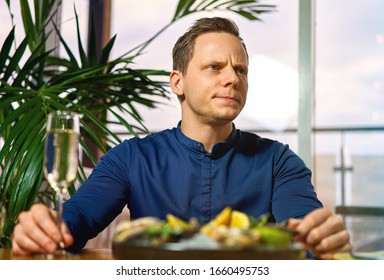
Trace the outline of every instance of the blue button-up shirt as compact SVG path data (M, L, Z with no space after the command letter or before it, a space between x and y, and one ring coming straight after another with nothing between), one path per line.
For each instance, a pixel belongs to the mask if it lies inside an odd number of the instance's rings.
M125 141L112 149L102 158L88 179L64 206L64 219L75 238L74 250L84 246L87 240L95 236L102 230L128 205L132 219L147 216L155 216L163 219L168 212L186 220L194 216L202 223L209 221L227 206L245 212L255 217L268 212L278 222L294 217L300 218L316 208L322 207L311 183L311 173L304 163L288 146L276 141L259 137L258 135L238 130L233 125L233 131L228 141L217 143L213 148L211 153L204 152L204 145L187 137L181 132L180 123L178 127L153 134L141 139L136 137Z

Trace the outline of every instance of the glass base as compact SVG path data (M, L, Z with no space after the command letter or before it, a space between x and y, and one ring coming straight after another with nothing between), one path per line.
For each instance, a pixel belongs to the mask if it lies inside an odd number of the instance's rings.
M36 255L37 260L38 259L45 260L65 260L76 259L76 255L62 249L59 249L54 252L55 253L47 254L40 254Z
M74 254L65 250L64 247L64 245L61 241L59 245L59 246L54 253L43 254L39 254L38 257L39 259L52 260L75 259L76 259L76 254Z

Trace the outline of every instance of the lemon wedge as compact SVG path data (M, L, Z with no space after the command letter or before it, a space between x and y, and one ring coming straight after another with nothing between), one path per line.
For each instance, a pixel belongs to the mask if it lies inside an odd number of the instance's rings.
M245 213L240 211L234 210L233 210L231 214L230 222L229 227L231 228L235 228L248 229L250 225L250 220L249 216Z
M183 231L184 230L188 227L188 223L174 215L170 214L167 214L166 217L167 224L168 224L170 228L177 230Z
M226 207L212 220L203 226L201 227L200 231L205 234L209 234L209 233L213 227L214 228L223 225L228 226L229 224L230 223L232 210L231 207Z

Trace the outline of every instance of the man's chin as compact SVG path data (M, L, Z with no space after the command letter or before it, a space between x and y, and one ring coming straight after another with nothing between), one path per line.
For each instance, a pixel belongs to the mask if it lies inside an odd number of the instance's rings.
M218 117L223 120L226 121L232 122L235 119L239 116L240 112L239 110L227 110L227 112L220 113Z
M217 116L215 119L216 123L221 124L226 124L231 123L237 118L239 114L233 114L229 115L225 115Z

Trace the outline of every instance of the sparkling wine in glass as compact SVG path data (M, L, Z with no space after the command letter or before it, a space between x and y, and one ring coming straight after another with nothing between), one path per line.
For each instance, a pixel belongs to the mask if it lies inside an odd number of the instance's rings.
M66 194L68 186L72 184L76 178L78 165L78 152L79 122L79 117L76 113L61 111L50 112L48 116L45 146L44 169L45 176L49 184L56 193L57 205L57 217L56 221L59 228L60 228L62 223L63 197ZM63 242L60 242L59 247L58 254L65 254L64 246Z

